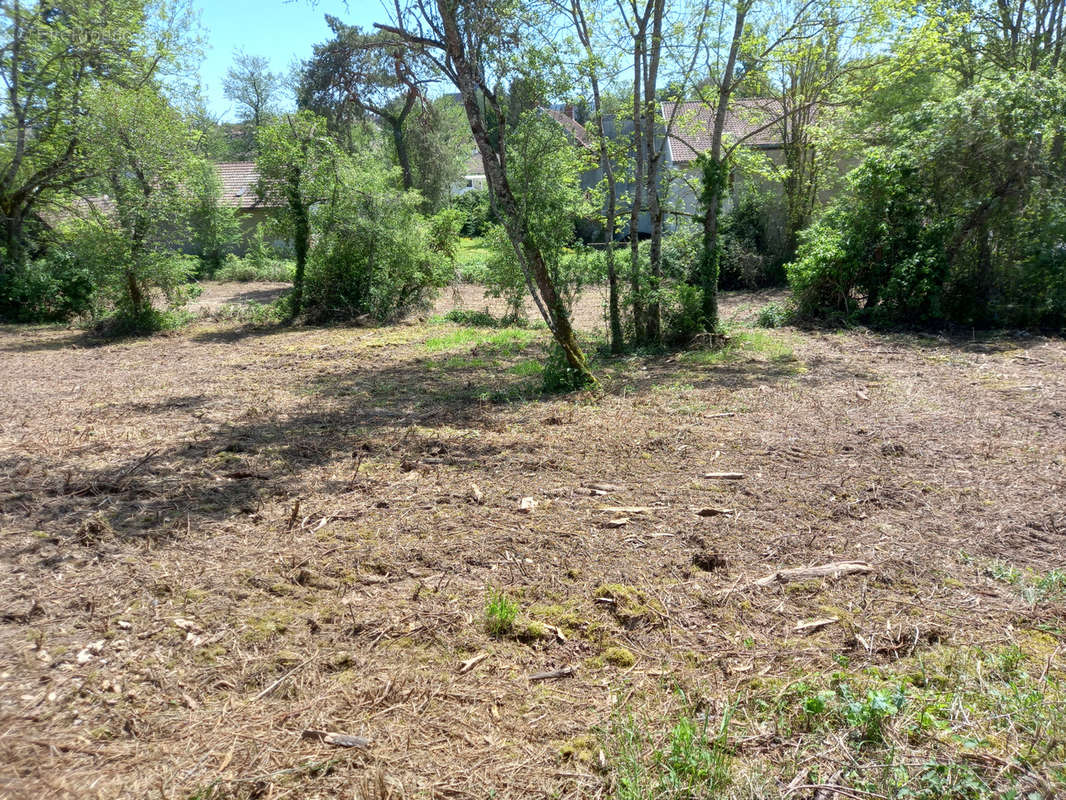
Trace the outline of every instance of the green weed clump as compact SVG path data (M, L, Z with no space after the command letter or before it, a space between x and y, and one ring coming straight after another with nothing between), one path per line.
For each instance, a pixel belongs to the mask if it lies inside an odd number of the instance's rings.
M519 609L518 604L502 591L491 590L488 596L485 609L485 621L486 629L490 635L498 637L506 636L513 631L515 621L518 615Z
M623 800L690 800L722 797L732 781L731 761L727 739L730 722L729 711L713 729L709 716L693 709L682 694L683 705L673 725L664 732L656 732L645 723L630 715L618 720L607 735L604 749L616 774L616 799Z

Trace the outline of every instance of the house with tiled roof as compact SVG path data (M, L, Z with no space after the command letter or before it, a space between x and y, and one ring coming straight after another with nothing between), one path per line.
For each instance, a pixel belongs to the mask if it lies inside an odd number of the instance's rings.
M259 174L253 161L217 163L213 165L219 178L221 191L220 202L222 206L234 209L240 226L241 241L236 250L242 255L247 242L259 224L269 221L284 204L279 198L260 199L258 193ZM76 198L64 207L53 209L41 215L44 222L52 227L72 218L102 216L110 218L116 213L114 200L106 194L83 198Z
M715 110L712 106L699 102L661 103L660 112L663 122L658 126L660 138L658 144L663 146L662 173L667 184L664 193L669 227L673 227L682 218L690 219L700 212L698 199L699 175L696 163L699 156L710 149ZM725 120L726 139L743 142L743 146L764 152L771 160L780 163L783 146L783 133L780 121L780 104L773 99L754 98L733 100ZM561 109L544 109L561 127L575 145L593 149L594 137L575 115L573 106L566 106ZM611 139L633 136L632 118L612 116L604 118L604 132ZM603 178L603 169L595 168L582 175L582 185L587 188L597 185ZM631 196L634 187L619 175L618 192L620 197ZM638 227L640 235L651 233L651 221L646 213L641 215ZM619 218L628 221L628 211L620 208ZM736 198L727 198L728 204Z
M246 243L260 223L264 223L271 220L284 203L281 199L268 196L261 199L258 193L259 174L253 161L218 163L214 165L221 184L221 205L235 209L241 232L241 244L238 248L238 252L242 252Z

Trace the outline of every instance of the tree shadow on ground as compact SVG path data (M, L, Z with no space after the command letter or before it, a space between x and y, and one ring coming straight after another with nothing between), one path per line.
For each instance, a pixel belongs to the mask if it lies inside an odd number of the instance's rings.
M442 368L438 353L390 363L361 360L358 368L317 374L305 384L307 399L291 413L276 414L253 408L149 452L130 452L89 470L59 457L33 463L17 458L2 466L2 473L12 480L12 492L34 500L33 525L91 544L93 524L121 536L181 538L187 530L257 513L264 501L294 500L310 490L305 483L310 474L324 466L334 467L325 479L319 472L314 490L343 495L355 491L359 460L366 457L395 461L397 466L427 458L443 466L480 465L539 451L545 444L536 438L504 448L473 435L425 436L424 428L477 432L506 430L507 422L497 418L500 407L558 401L562 396L543 396L539 389L539 379L481 366ZM795 362L760 360L715 364L695 371L668 355L634 361L635 373L606 383L607 394L646 393L677 379L699 388L741 389L789 381L795 376ZM128 412L147 417L170 410L196 407L205 398L185 392L150 404L130 404ZM538 344L510 354L512 358L532 355Z

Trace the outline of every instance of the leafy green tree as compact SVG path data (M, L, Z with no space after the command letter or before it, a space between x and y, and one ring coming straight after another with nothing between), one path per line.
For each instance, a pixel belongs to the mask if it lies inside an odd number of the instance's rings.
M113 211L104 210L93 218L73 224L71 243L81 262L92 265L102 294L116 309L128 328L151 329L161 322L153 306L153 291L162 290L173 303L183 300L183 287L190 277L196 261L175 254L176 245L187 237L191 187L198 170L204 169L193 154L193 134L178 111L160 93L148 86L132 90L109 88L94 93L93 126L84 132L87 150L93 154L93 170L100 174L113 204Z
M517 64L533 65L532 73L537 73L543 52L524 46L534 29L531 9L525 9L511 0L483 0L462 4L413 0L397 5L395 23L376 27L403 40L408 57L428 59L459 91L470 129L483 161L490 190L534 300L578 383L596 383L574 334L566 304L552 278L548 262L535 241L525 235L526 221L523 217L509 177L507 138L507 110L495 88L495 79L504 80ZM497 131L495 139L490 134L489 119Z
M471 146L470 134L462 107L448 96L425 104L419 113L410 116L405 123L403 134L409 156L413 188L420 192L424 199L423 208L428 213L437 213L449 202L451 189L464 173Z
M282 229L292 241L296 262L289 311L291 319L297 317L302 309L304 281L313 232L312 217L315 205L337 202L343 190L341 180L342 152L330 134L326 120L305 110L284 117L260 129L257 135L259 154L256 164L260 177L258 191L261 198L277 198L285 203L281 221Z
M335 38L315 47L313 57L305 64L301 74L298 95L300 107L314 111L329 120L332 129L350 144L352 126L373 116L387 126L403 176L404 189L415 187L407 133L408 123L421 104L421 78L416 74L421 62L400 57L404 47L394 34L382 32L365 32L356 26L349 26L334 17L326 16Z
M270 61L266 57L249 54L239 49L234 55L233 65L229 69L223 79L223 89L225 96L236 104L239 118L256 130L269 122L272 117L276 115L284 86L283 75L270 71Z
M188 49L189 3L183 0L8 0L0 4L0 79L5 89L0 107L0 246L6 256L0 264L0 273L17 269L24 261L31 244L28 228L40 211L65 199L66 193L98 175L93 154L85 144L86 129L95 124L90 104L98 88L145 86L162 67L175 67Z
M201 271L212 276L222 264L226 255L234 251L240 239L240 226L235 209L222 204L222 185L214 165L202 160L195 165L190 186L192 197L190 220L193 247L201 262Z

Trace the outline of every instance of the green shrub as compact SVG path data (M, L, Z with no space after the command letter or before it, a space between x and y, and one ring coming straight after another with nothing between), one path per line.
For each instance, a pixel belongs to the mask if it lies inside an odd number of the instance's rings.
M444 286L450 277L450 271L428 248L426 227L415 210L416 196L410 195L407 203L395 197L390 208L385 207L391 198L382 198L383 204L370 213L351 213L338 220L316 244L309 263L305 291L305 307L310 319L345 319L367 314L381 321L387 321L414 307L427 305L437 287Z
M509 146L509 175L515 198L523 241L532 245L544 260L544 265L564 304L570 308L590 275L604 272L602 255L575 244L574 220L586 210L587 199L579 184L583 165L580 156L569 143L561 128L547 116L537 112L526 112L511 135ZM509 236L497 225L486 237L492 253L486 266L488 294L506 299L513 316L519 317L528 290L525 275Z
M688 280L696 274L702 250L702 227L695 225L684 225L664 236L662 242L662 269L664 277L680 281Z
M550 347L548 357L541 372L542 380L542 390L549 394L569 392L584 388L587 384L583 374L571 367L564 352L559 344L553 341Z
M453 208L447 208L429 218L429 247L432 251L441 255L454 268L457 257L460 231L462 224L462 212Z
M292 282L295 265L293 261L270 258L239 257L231 253L226 256L221 267L215 274L214 278L221 281L244 282Z
M464 237L480 237L486 235L491 225L498 224L499 220L492 210L487 190L472 190L459 195L452 200L451 206L462 214L462 222L459 234Z
M1020 78L983 82L944 103L924 105L919 111L897 117L886 132L890 144L873 150L849 176L849 189L802 238L796 259L786 268L800 312L808 317L853 319L874 324L959 324L969 326L1036 326L1062 329L1066 324L1066 157L1054 144L1066 112L1066 81L1027 75Z
M759 310L756 316L756 325L760 327L769 328L776 328L781 327L787 324L791 315L791 311L785 306L779 303L768 303Z
M756 193L749 193L723 216L720 234L720 269L719 286L724 289L751 289L779 285L785 283L783 243L776 241L772 233L770 220L776 211L768 199Z
M480 327L501 327L503 322L495 317L487 311L480 311L457 309L453 309L444 315L445 320L459 324Z
M95 292L95 280L90 270L78 262L68 250L54 248L48 255L9 272L0 273L0 319L15 322L63 322L92 312Z
M669 342L682 343L690 341L702 330L702 313L703 293L702 288L683 283L677 283L661 292L664 328L664 339Z
M223 205L221 201L222 184L214 166L202 161L194 169L195 176L191 182L193 194L189 220L192 246L202 262L197 274L211 276L222 266L227 255L232 253L240 239L240 225L234 208Z

